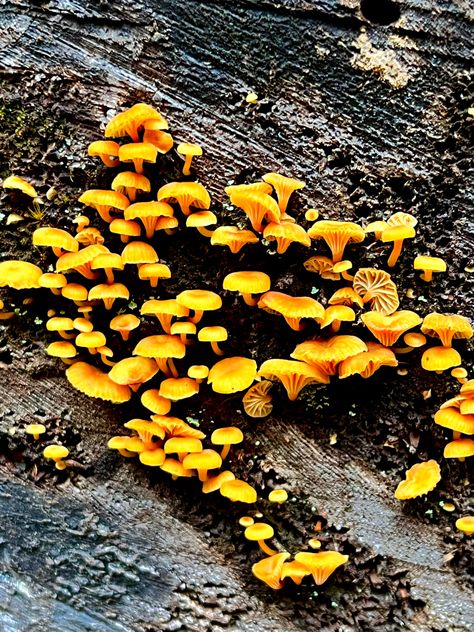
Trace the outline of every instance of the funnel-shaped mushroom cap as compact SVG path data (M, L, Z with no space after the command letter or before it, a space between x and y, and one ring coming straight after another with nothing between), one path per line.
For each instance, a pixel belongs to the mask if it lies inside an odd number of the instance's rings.
M474 533L474 516L467 515L469 516L464 516L458 519L455 524L457 529L463 532L469 536Z
M346 322L350 322L355 320L355 313L353 309L345 305L338 304L330 306L325 309L324 315L319 321L320 327L322 329L334 323L337 323L342 321Z
M186 437L201 439L205 439L205 434L197 429L193 428L188 424L179 418L155 414L157 415L152 415L152 421L163 429L167 436Z
M133 354L147 358L184 358L186 351L186 347L178 336L164 335L153 335L143 339L138 343L133 351Z
M0 287L10 287L18 290L25 289L40 288L39 278L44 274L39 267L33 264L19 260L8 260L0 263Z
M284 176L274 172L270 172L261 177L267 183L272 185L275 190L276 196L277 194L278 203L281 213L285 213L290 196L295 191L304 187L305 183L289 177Z
M331 297L328 301L329 305L344 305L349 306L353 304L363 307L363 302L361 297L357 294L353 288L349 287L343 287L336 291Z
M304 262L304 268L309 272L321 275L323 279L339 280L340 275L332 272L333 266L333 261L327 257L321 256L314 256Z
M469 457L474 456L474 440L467 438L461 438L453 441L449 443L445 446L443 454L444 458L452 458L463 459Z
M271 279L267 274L257 271L239 271L227 274L223 281L223 289L226 290L239 292L243 294L260 294L266 292L270 289Z
M473 329L468 319L463 316L456 314L442 314L434 312L429 314L425 317L421 328L424 333L430 336L440 338L442 345L447 347L451 345L453 339L464 338L471 338L473 334Z
M252 567L252 573L259 579L275 590L281 589L283 585L281 578L282 569L285 561L290 557L289 553L283 552L285 553L279 553L265 558L256 563Z
M235 192L231 194L230 199L232 204L242 209L249 219L254 230L258 232L262 232L263 228L262 224L265 219L269 222L280 222L280 210L276 201L268 194L256 191L244 190L246 191Z
M208 382L216 393L229 394L244 390L252 384L257 374L257 365L255 361L251 359L237 356L224 359L216 363L210 370L208 378Z
M79 198L79 202L97 209L100 207L106 207L109 209L113 209L124 210L129 206L130 202L126 196L113 190L105 190L93 189L84 192Z
M316 300L306 296L293 297L280 292L270 291L262 295L258 302L258 307L272 313L277 313L284 317L289 326L297 331L300 327L300 320L304 318L315 319L320 319L324 317L325 310L323 306Z
M272 400L272 396L268 393L273 384L271 381L266 380L262 380L251 386L242 399L244 409L247 415L257 418L261 418L269 415L273 409Z
M337 374L337 365L347 358L367 350L366 344L360 339L354 336L340 335L342 336L334 336L327 340L309 340L298 345L290 356L295 359L303 361L322 370L328 376Z
M438 410L434 416L435 423L441 426L463 434L470 435L474 434L474 414L467 414L465 415L461 414L459 410L453 407L449 407Z
M107 309L110 309L114 300L119 299L128 300L130 295L127 287L120 283L113 283L111 284L99 284L90 289L88 296L88 301L99 300L103 300Z
M265 228L263 232L263 237L269 241L275 240L277 243L277 252L281 254L285 253L289 246L293 243L299 243L307 247L311 246L311 240L304 228L297 224L292 222L284 222L280 223L274 222L270 222Z
M217 245L228 246L232 253L237 253L248 243L258 243L259 239L251 230L242 230L235 226L221 226L215 229L211 237L211 245Z
M156 162L158 151L154 144L142 142L135 142L122 145L119 150L119 160L122 162L134 162L136 170L141 174L143 162L154 163Z
M30 197L36 198L38 195L34 187L19 176L11 175L4 179L2 184L3 188L8 189L14 189L19 190Z
M121 254L122 261L126 264L134 264L138 265L158 262L159 257L153 247L145 242L137 241L133 241L125 246Z
M189 454L183 459L183 466L187 469L208 470L221 468L222 460L219 454L215 451L211 449L206 449L200 452Z
M171 408L171 401L161 396L158 389L150 389L142 393L141 398L141 402L143 406L152 412L158 415L167 415Z
M242 502L252 504L257 501L257 494L254 488L242 480L237 479L225 482L221 487L220 490L221 495L229 499L234 502Z
M421 362L422 368L428 371L444 371L448 369L459 365L462 363L462 359L458 351L451 347L437 346L425 350L422 356Z
M338 262L342 260L344 251L346 244L362 242L365 238L365 233L363 229L355 223L349 222L323 220L315 223L308 231L310 238L316 240L322 239L326 242L332 253L333 257L333 262Z
M313 576L316 585L320 585L324 584L332 573L340 566L344 564L349 560L348 556L335 551L322 551L324 552L312 553L300 552L295 555L295 560L307 568Z
M163 202L177 202L179 205L184 215L188 216L191 211L191 207L202 209L209 209L211 202L209 194L202 184L195 182L171 182L161 187L158 192L158 201Z
M194 311L211 311L219 309L222 307L222 300L219 295L211 291L197 289L199 290L185 290L176 296L176 300L178 304Z
M38 246L52 247L71 252L77 252L79 248L79 244L74 237L64 230L52 227L45 227L34 230L33 234L33 245Z
M69 382L78 390L84 393L90 397L94 397L115 403L122 403L128 401L131 397L131 392L128 386L124 385L120 385L111 380L109 376L101 371L97 368L84 362L77 362L66 370L66 375Z
M239 428L231 426L232 427L224 427L214 430L211 436L211 443L215 445L235 445L240 443L244 440L244 436L242 432Z
M339 377L343 379L355 374L359 374L364 378L369 378L377 370L382 366L387 366L396 367L398 362L394 353L382 345L368 341L367 345L368 351L360 353L348 358L339 364Z
M308 364L304 362L282 359L271 359L264 362L260 368L259 375L270 380L280 380L287 392L289 398L292 402L297 398L300 391L306 386L313 383L329 383L329 378L325 372L319 368Z
M283 564L281 572L281 579L283 580L288 577L292 579L296 584L300 585L302 581L306 576L311 574L311 571L305 566L299 562L295 561L293 561Z
M369 302L373 310L386 315L390 314L397 310L399 305L399 301L397 289L390 276L387 272L373 268L360 268L354 276L353 285L355 292L362 297L364 303Z
M118 384L127 385L141 384L151 379L159 370L155 361L151 358L135 357L129 357L121 360L112 367L109 373L109 378L114 382Z
M245 538L251 541L256 541L269 539L274 536L274 529L269 524L257 522L252 525L248 526L245 530L244 534Z
M434 489L441 479L441 476L439 464L433 460L416 464L409 469L406 473L406 479L400 482L395 492L395 497L399 500L404 500L414 498L426 494Z
M164 126L163 129L167 129L167 123L160 113L155 110L152 106L144 103L138 103L130 108L114 116L107 125L104 133L105 137L122 137L127 135L131 136L134 141L138 141L138 131L143 125L145 121L154 119L162 121Z
M361 315L361 319L364 324L371 332L383 345L388 347L393 345L403 333L420 324L423 320L416 313L408 310L402 310L389 315L385 315L379 312L375 311L368 312Z
M157 425L152 421L135 418L125 423L124 427L130 430L134 430L138 434L140 438L143 442L148 443L152 441L153 437L157 437L160 439L164 439L165 434L162 428Z
M169 378L162 381L160 387L159 392L160 396L168 399L172 401L177 401L191 397L199 392L199 382L188 377L182 377L180 378Z
M165 154L173 147L174 143L172 135L163 131L163 130L169 128L167 123L163 118L162 121L154 119L156 120L151 120L145 121L144 126L143 141L154 145L160 153ZM163 120L165 124L165 126L163 125Z
M77 270L82 274L87 268L90 270L91 263L98 255L109 252L108 248L100 244L92 244L74 253L73 252L64 254L57 260L56 267L56 272L67 272L73 270Z

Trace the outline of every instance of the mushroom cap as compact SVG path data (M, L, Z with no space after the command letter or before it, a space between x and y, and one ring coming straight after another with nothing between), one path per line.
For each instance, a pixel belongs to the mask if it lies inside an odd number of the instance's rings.
M416 348L421 347L425 345L427 341L426 337L422 334L417 332L407 332L403 337L404 343L411 347Z
M456 314L442 314L434 312L427 315L424 319L421 328L422 332L430 336L440 338L443 346L450 346L453 338L457 339L462 338L471 338L473 334L473 329L468 319L462 315Z
M460 433L468 435L474 435L474 414L463 414L457 409L453 407L449 407L438 410L434 416L434 422L441 426Z
M441 479L441 476L439 464L433 460L428 461L416 464L406 471L406 479L400 482L395 492L395 497L399 500L404 500L414 498L426 494L434 489Z
M220 490L221 495L229 499L234 502L242 502L252 504L257 501L257 494L254 488L247 483L238 479L225 482L221 487Z
M266 292L270 289L271 281L270 277L265 273L257 271L238 271L226 275L223 281L223 289L226 290L239 292L243 294L260 294Z
M188 437L170 437L165 443L163 447L166 454L179 453L199 453L203 451L202 443L199 439Z
M84 362L76 362L66 370L66 377L73 387L90 397L94 397L115 403L122 403L131 399L131 392L128 386L124 385L120 385L111 380L109 376L96 367Z
M136 418L131 420L130 420L124 424L124 427L128 429L133 430L137 433L142 441L149 443L153 437L157 437L160 439L164 439L165 433L163 429L152 421Z
M268 499L269 501L274 503L281 504L287 501L288 497L288 493L286 490L282 489L273 489L269 494Z
M124 217L127 221L132 220L153 217L172 217L174 214L174 209L168 204L164 202L152 201L148 201L144 202L137 202L132 204L125 210Z
M141 280L158 279L167 279L171 278L171 271L167 265L159 263L146 263L141 265L139 269L139 277Z
M268 291L261 296L258 302L258 307L272 313L277 313L287 318L297 319L306 318L319 319L324 317L325 311L323 306L316 300L306 296L291 296L280 292L272 291Z
M159 395L172 401L177 401L191 397L199 392L199 383L196 381L188 377L182 377L178 378L169 378L162 381L160 386Z
M253 524L254 524L255 521L253 517L249 516L242 516L239 520L239 525L243 527L247 527Z
M121 146L119 150L119 160L122 162L131 162L136 159L139 159L148 162L155 163L157 158L157 149L152 143L139 142L135 143L128 143Z
M231 193L230 200L232 204L242 209L251 221L253 229L260 232L262 220L266 219L270 222L280 222L280 210L276 201L268 194L256 191L246 190L238 192Z
M314 223L312 227L307 231L310 238L315 240L322 239L331 247L330 244L334 244L339 242L350 243L357 243L362 242L365 238L365 232L360 226L352 222L321 220Z
M141 384L151 379L159 370L154 360L150 358L136 357L129 357L121 360L112 367L109 373L109 377L114 383L122 385L137 384Z
M347 260L343 260L343 261L338 262L333 265L333 272L337 274L350 270L353 266L351 261Z
M159 257L154 248L148 243L140 241L134 241L127 244L124 248L121 254L122 261L126 264L139 264L154 263L158 262Z
M171 458L166 458L161 467L162 470L168 473L172 476L177 477L191 477L193 474L192 470L185 469L181 462Z
M368 224L364 229L365 233L373 232L382 233L389 226L387 222L382 220L378 220Z
M290 189L294 191L305 187L305 182L289 177L280 174L275 172L270 172L262 176L262 180L267 183L273 186L277 190L280 188Z
M35 423L33 424L28 424L25 428L25 433L34 435L38 435L43 434L46 432L46 428L43 424Z
M128 300L130 295L128 288L124 285L120 283L114 283L110 284L99 284L90 289L88 295L88 301L96 300L119 299Z
M226 328L219 326L209 326L203 328L199 330L198 335L198 340L202 342L220 342L228 340L228 333Z
M114 116L107 124L104 133L105 137L122 137L130 134L130 128L136 133L139 128L148 120L157 119L163 121L163 125L167 125L165 120L160 113L155 110L152 106L144 103L138 103L130 108Z
M22 178L15 175L11 175L4 179L2 184L3 188L8 189L14 189L19 190L30 197L34 198L39 197L34 187Z
M184 358L186 351L186 347L179 337L180 336L162 335L151 335L140 340L134 349L132 354L148 358Z
M125 449L130 452L140 453L146 450L147 445L145 441L144 441L138 436L130 436L127 440L125 445Z
M229 197L235 193L248 192L254 191L262 193L271 194L273 189L271 185L265 182L254 182L256 183L244 184L230 185L224 188L226 193Z
M344 555L336 551L324 551L316 553L300 552L295 555L295 560L307 568L313 576L316 585L321 585L326 582L330 575L340 566L346 563L349 559L347 555Z
M272 397L269 393L269 391L273 385L272 381L262 380L251 386L242 399L242 401L246 414L255 418L261 418L270 414L273 408L272 401Z
M188 454L182 461L183 465L186 469L209 470L221 468L222 460L219 454L215 451L211 449L206 449L196 453Z
M349 287L344 287L337 290L331 297L328 302L329 305L349 305L355 304L359 306L359 307L363 307L363 303L362 299L353 288Z
M357 354L346 359L340 363L338 368L340 380L355 374L359 374L364 378L369 378L377 370L382 366L388 366L395 367L399 364L394 352L382 345L368 341L367 346L367 351Z
M230 426L232 427L224 427L214 430L211 436L211 443L215 445L233 445L241 443L244 439L244 436L242 432L239 428Z
M176 300L178 304L192 310L199 311L210 311L220 309L222 306L222 300L220 296L214 292L205 290L196 289L198 290L185 290L176 296Z
M25 289L40 288L39 280L43 273L41 269L37 266L28 262L19 260L7 260L0 263L0 287L10 287L18 290Z
M152 412L158 415L166 415L170 411L171 407L171 401L161 396L158 389L150 389L143 392L141 396L141 402L143 406Z
M403 333L421 323L422 319L419 315L412 311L406 310L400 310L389 315L385 315L377 311L373 311L367 312L361 315L361 319L364 324L370 331L383 345L388 347L393 345Z
M157 315L159 314L170 315L178 317L185 317L189 315L189 309L180 304L174 299L166 299L162 300L152 299L144 302L139 312L144 315Z
M166 459L165 453L163 449L158 448L153 450L145 450L139 453L139 458L140 462L145 465L153 467L161 467L163 470L163 465Z
M203 152L201 145L190 143L180 143L177 148L177 153L186 156L201 156Z
M279 379L287 391L289 399L293 401L297 398L299 393L305 386L315 383L329 383L329 377L323 370L318 367L310 365L305 362L293 360L279 359L271 359L264 362L259 369L259 376L272 380Z
M44 227L36 229L33 233L32 240L33 245L37 246L41 246L59 248L66 251L73 252L77 252L79 248L79 244L75 238L66 231L64 230L52 227Z
M387 225L391 227L398 226L404 226L415 227L418 222L416 218L412 215L408 213L402 212L397 212L391 216L387 221Z
M49 331L69 331L74 329L74 324L72 319L67 317L51 317L46 323L46 329Z
M151 188L150 180L145 175L129 171L125 171L117 174L112 182L111 187L112 190L122 192L127 189L139 190L145 192L150 192ZM118 150L116 155L118 156Z
M217 217L213 212L209 211L200 211L193 213L187 217L186 222L186 227L206 227L217 223Z
M87 227L78 232L75 236L77 242L85 246L96 244L103 244L105 240L101 232L97 229L93 227Z
M383 231L381 235L381 241L386 242L393 242L415 237L416 233L415 229L413 227L404 225L398 225L394 226L390 226Z
M470 396L474 396L474 379L471 379L462 385L460 390L460 394Z
M468 515L457 519L455 524L457 529L461 531L470 536L474 533L474 516Z
M137 222L124 220L126 219L116 218L118 219L113 219L109 225L109 229L111 233L132 237L136 237L140 235L141 231L141 227Z
M422 356L421 363L422 368L428 371L444 371L448 369L461 364L463 360L457 350L451 347L437 346L425 350Z
M203 185L197 182L171 182L161 187L158 192L158 201L176 201L183 207L187 207L192 206L196 208L209 209L211 202L210 195Z
M217 475L213 477L209 477L202 485L202 490L204 494L211 493L220 490L222 484L231 480L235 480L235 477L233 473L229 471L222 471Z
M465 415L466 414L474 414L474 398L470 398L465 400L460 403L460 410L461 414Z
M140 319L135 315L130 313L126 313L114 317L110 322L110 327L112 330L121 332L126 331L131 331L139 327L140 323Z
M83 332L78 334L75 340L75 344L79 347L84 347L88 349L94 349L100 347L106 346L106 337L102 332L98 331L92 331L90 332Z
M86 301L88 297L88 291L86 287L80 284L74 283L69 283L61 289L61 293L63 297L75 301Z
M179 418L156 414L151 416L154 423L161 427L168 436L193 437L199 439L205 439L205 434L195 428L193 428L188 424Z
M302 581L306 576L311 574L310 570L305 566L299 562L295 561L296 560L283 564L281 572L281 579L283 580L289 576L296 584L300 585Z
M336 321L340 321L349 322L355 320L355 313L353 309L345 305L337 304L339 305L332 305L325 309L323 318L319 319L319 323L321 328L322 329Z
M252 541L256 541L269 539L274 536L274 530L270 525L266 523L257 522L252 525L248 526L245 530L244 534L245 538Z
M209 374L209 368L204 365L191 365L187 371L188 377L195 379L202 380L207 378Z
M123 262L119 254L109 252L101 254L94 258L91 264L91 270L104 269L111 269L122 270L124 266Z
M100 244L92 244L76 252L67 253L58 258L56 265L56 272L67 272L89 264L99 255L109 252L108 248Z
M39 277L38 282L41 287L46 288L50 288L59 289L64 287L68 284L65 275L56 273L44 273Z
M221 394L230 394L244 390L252 384L257 374L257 365L255 361L248 358L237 356L223 359L212 366L209 372L208 381L214 391Z
M414 260L413 266L415 270L420 270L436 272L443 272L447 270L446 262L442 259L437 257L423 256L417 256Z
M80 197L78 201L86 205L97 209L97 207L104 207L121 210L126 209L130 204L130 202L126 196L118 192L111 190L92 189L84 192Z
M463 459L469 457L474 456L474 440L467 438L460 438L450 442L445 446L443 454L444 458L454 458Z
M287 222L270 222L265 228L263 232L263 237L269 241L276 240L278 244L282 243L282 248L280 252L284 252L291 243L299 243L308 247L311 245L311 239L303 227L295 223L286 221Z
M353 287L357 294L361 296L364 302L370 302L372 309L386 315L390 314L397 310L399 305L399 301L397 289L390 276L387 272L373 268L360 268L354 276L353 283Z
M232 252L237 253L246 243L258 243L259 239L251 230L242 230L235 226L221 226L215 229L211 237L211 245L216 245L229 246Z
M155 119L156 120L145 121L144 128L143 141L154 145L160 153L165 154L173 147L174 143L172 135L161 130L168 128L168 123L165 128L161 122Z
M117 157L119 150L119 144L114 141L98 140L90 143L88 147L88 155L93 157L98 156L110 156Z
M286 560L290 557L290 553L284 552L285 553L280 553L264 558L252 566L252 573L259 579L275 590L281 589L283 585L281 578L282 569Z
M49 445L44 448L43 452L43 456L47 459L51 459L55 461L65 458L69 455L69 450L65 446L55 445Z
M318 367L328 375L335 375L337 371L337 364L349 357L368 350L366 343L354 336L346 335L339 336L334 336L327 340L322 339L305 341L297 346L291 355L292 358L305 362L313 366Z
M170 330L170 335L195 335L197 331L197 328L195 324L189 321L179 321L172 324Z
M310 272L322 275L323 273L327 275L325 278L336 280L340 279L338 275L332 273L333 264L332 260L327 257L321 256L313 256L305 261L303 265L306 270Z
M46 353L52 357L67 358L73 358L77 355L77 351L75 347L71 342L64 340L50 343L46 349Z
M456 367L458 368L453 368L451 372L451 376L454 377L458 379L462 379L467 378L468 373L466 369L463 367Z
M81 317L78 317L74 319L73 323L74 329L78 331L83 333L88 332L92 332L94 327L92 322L89 320L85 318Z

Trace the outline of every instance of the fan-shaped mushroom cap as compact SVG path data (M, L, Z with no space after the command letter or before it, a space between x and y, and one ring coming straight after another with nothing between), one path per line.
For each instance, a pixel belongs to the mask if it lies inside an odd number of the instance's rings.
M342 335L340 336L334 336L327 340L309 340L298 345L291 355L293 359L300 360L318 368L328 376L337 374L337 365L347 358L368 350L366 344L360 339L354 336Z
M114 167L118 165L119 144L114 141L110 141L98 140L100 141L95 141L89 144L88 149L88 155L92 157L100 157L104 164L109 167Z
M199 392L199 382L188 377L182 377L180 378L169 378L162 381L160 387L159 392L160 396L168 399L172 401L177 401L191 397Z
M145 202L137 202L129 206L124 213L124 217L127 221L139 219L145 227L147 239L151 239L155 231L156 231L159 218L166 217L172 217L174 214L174 210L170 205L164 202L152 201Z
M281 579L283 580L288 577L292 579L297 585L300 585L302 581L306 576L311 574L310 570L305 566L299 562L295 561L293 561L283 564L281 572Z
M197 469L199 478L203 483L207 478L207 471L220 468L222 464L221 456L215 451L211 449L206 449L196 453L192 453L185 456L182 462L185 469Z
M467 515L462 517L457 520L455 524L457 529L463 532L470 537L474 532L474 516Z
M298 297L294 297L280 292L270 291L262 295L258 302L258 307L272 313L280 314L291 328L297 331L301 329L300 322L301 318L319 319L323 318L325 311L323 306L314 299L306 296Z
M67 285L67 280L65 275L56 273L44 273L39 277L38 282L41 287L46 288L53 290L57 290L60 294L59 290L63 288Z
M139 142L135 142L122 145L119 150L119 158L120 162L133 162L136 171L140 174L143 172L143 162L151 163L155 163L157 158L157 148L152 143Z
M473 329L468 319L463 316L456 314L442 314L434 312L427 315L424 319L421 328L422 332L430 336L440 338L443 346L447 347L451 346L453 338L457 339L462 338L471 338L473 334Z
M180 454L201 453L203 450L202 443L199 439L187 437L170 437L165 443L163 447L166 454L171 454L175 453Z
M265 228L263 232L263 237L269 241L275 240L277 243L277 253L281 254L285 253L289 246L293 243L299 243L307 247L311 246L311 240L304 228L297 224L292 222L284 222L280 223L276 222L270 222Z
M328 301L329 305L345 305L349 306L355 304L362 308L363 304L362 299L353 288L349 287L344 287L337 290L331 297Z
M256 183L244 184L232 185L228 186L224 189L226 193L229 197L234 193L251 192L258 192L268 194L272 194L273 188L271 185L264 182L254 182Z
M221 495L229 499L233 502L242 502L252 504L257 501L257 494L254 488L247 483L238 479L225 482L221 487L220 490Z
M156 119L162 121L165 130L167 127L167 123L160 113L155 110L152 106L144 103L138 103L130 108L114 116L108 123L104 133L105 137L122 137L127 135L131 137L135 143L139 141L138 130L143 126L145 121Z
M37 266L28 262L19 260L8 260L0 263L0 287L10 287L18 290L25 289L40 288L39 279L43 273L41 269Z
M169 128L167 123L163 118L161 121L157 119L153 119L144 122L144 126L143 141L154 145L160 153L164 154L170 151L174 144L174 141L172 135L163 131L163 130ZM165 124L165 126L163 125L163 120Z
M283 176L277 173L271 172L261 177L267 183L272 185L276 193L280 210L282 214L286 211L290 196L295 191L304 187L305 183L289 177Z
M110 224L113 218L110 214L111 210L117 211L118 210L122 211L128 207L130 203L127 197L120 193L110 190L103 190L93 189L85 192L79 197L79 202L96 209L103 220Z
M399 301L397 289L389 274L383 271L372 268L360 268L354 276L353 285L355 292L362 297L364 303L370 302L372 309L386 315L388 315L396 311L399 305Z
M191 207L202 209L209 209L211 202L209 194L202 184L195 182L171 182L161 187L158 192L157 199L161 202L174 202L178 203L183 214L187 217L191 212Z
M333 331L339 331L339 326L341 321L350 322L355 320L355 313L353 309L345 305L337 304L339 305L332 305L325 309L324 316L318 320L321 328L322 329L332 324Z
M377 370L382 366L387 366L396 367L398 362L394 353L382 345L368 341L367 346L368 351L360 353L348 358L339 364L339 378L343 379L355 374L359 374L364 378L369 378Z
M463 434L470 435L474 434L474 414L461 414L459 410L453 407L449 407L438 410L434 416L435 423L441 426Z
M328 257L320 256L314 256L304 262L304 268L309 272L315 273L321 275L322 278L326 279L335 280L339 280L340 275L332 272L333 266L333 262Z
M357 243L362 242L365 238L365 233L363 229L355 223L349 222L323 220L317 222L307 231L310 238L315 240L322 239L326 242L332 253L332 258L334 264L342 260L345 247L350 243Z
M133 241L125 246L121 254L122 261L126 264L134 264L139 265L149 263L157 263L159 258L153 247L145 242L137 241Z
M178 336L164 335L151 335L140 340L133 351L133 354L147 358L184 358L187 349Z
M348 556L335 551L325 551L321 552L315 553L300 552L295 555L295 560L307 568L312 575L317 586L324 584L332 573L340 566L344 564L349 560Z
M257 232L263 232L263 227L262 223L265 219L270 222L280 222L280 210L275 200L268 194L256 191L243 190L245 191L233 192L230 196L231 203L239 208L241 208L248 217L252 225L252 228Z
M300 391L306 386L313 383L329 383L329 379L325 372L315 366L311 366L305 362L281 359L271 359L264 362L259 370L259 375L270 380L280 380L287 392L290 401L294 401L298 396Z
M103 244L105 240L101 232L97 229L93 227L87 227L79 232L77 232L75 237L78 243L85 246L96 244Z
M160 300L152 299L145 302L140 309L140 313L144 315L153 315L157 317L164 331L169 333L172 319L174 317L187 317L189 314L189 309L180 304L174 299L170 299Z
M34 198L39 197L34 187L22 178L15 175L11 175L4 179L2 184L3 188L8 189L14 189L19 190L30 197Z
M208 381L214 391L221 394L230 394L244 390L252 384L257 374L257 365L255 361L251 359L237 356L224 359L214 364L209 373Z
M281 580L281 575L284 563L290 556L290 554L285 552L272 555L265 558L256 563L252 567L252 573L259 579L275 590L281 589L283 587L283 583Z
M205 438L205 434L195 428L193 428L188 424L179 418L156 414L151 417L154 423L161 427L167 436L188 437L196 438L201 440Z
M123 219L113 219L109 226L110 233L119 234L121 237L122 242L126 243L130 237L136 237L140 235L141 231L140 225L136 222L132 221L128 221Z
M383 345L388 347L393 345L404 332L420 324L423 320L416 313L408 310L402 310L389 315L385 315L379 312L375 311L368 312L361 315L361 319L364 324L371 332Z
M135 418L125 423L124 427L130 430L134 430L145 444L149 444L153 442L153 437L157 437L160 439L164 439L165 435L164 430L152 421Z
M443 272L447 270L446 262L442 259L437 257L421 256L417 256L414 261L413 265L415 270L423 270L423 274L421 276L422 280L429 281L432 279L432 272Z
M406 473L406 479L400 482L395 492L395 497L399 500L404 500L414 498L426 494L434 489L441 479L441 476L439 464L433 460L416 464L409 469Z
M189 228L197 228L200 233L207 237L212 237L213 232L207 229L206 227L217 224L217 217L213 212L209 211L198 211L188 216L186 220L186 226Z
M428 371L436 371L441 372L458 365L462 364L462 359L458 351L451 347L437 346L439 347L433 347L425 350L422 356L421 361L422 368Z
M91 269L92 262L98 255L109 252L108 248L100 244L92 244L74 253L67 253L59 257L56 263L56 272L63 273L75 270L88 279L95 279L99 276L93 273Z
M97 368L84 362L77 362L65 371L68 380L73 387L89 396L101 399L115 403L122 403L128 401L131 397L131 392L128 386L124 385L120 385L111 380L109 376Z
M109 310L111 309L115 300L119 299L128 300L130 295L128 288L124 285L120 283L112 283L110 284L99 284L90 289L88 296L88 301L98 300L102 300L106 309Z
M211 245L217 245L228 246L232 253L238 253L243 247L245 245L249 243L258 243L259 239L251 230L242 230L235 226L220 226L214 230L211 239Z
M162 465L161 464L161 469L171 475L173 479L180 477L189 477L193 476L192 470L186 469L184 467L180 461L170 458L166 458Z
M158 389L150 389L143 392L141 396L141 402L143 406L152 412L158 415L167 415L171 408L171 401L161 396Z
M87 301L88 295L88 291L86 287L80 284L74 283L69 283L61 289L61 293L63 297L75 301L78 305L85 301Z
M77 351L74 345L70 342L65 340L63 341L57 341L50 343L46 349L47 354L53 357L58 357L62 359L68 359L76 357Z
M121 314L113 318L110 322L110 328L114 331L118 331L121 335L123 340L128 340L131 331L139 327L140 323L140 319L133 314L127 314Z
M251 386L242 399L244 409L247 415L257 418L261 418L270 414L273 408L272 401L272 397L269 393L269 391L273 385L272 381L263 380Z
M117 174L112 182L111 186L112 190L117 191L128 196L131 201L135 200L137 191L146 192L150 192L151 186L149 179L143 175L130 171L126 171Z
M130 385L134 386L139 385L151 379L159 370L155 361L151 358L135 357L129 357L121 360L113 366L109 373L109 378L115 383L123 385Z
M219 490L224 483L236 479L233 473L229 471L222 471L217 475L213 477L209 477L206 481L203 482L202 489L203 493L206 494L214 492Z
M460 438L450 442L445 446L443 454L444 458L455 458L464 460L465 458L474 456L474 440L467 438Z
M223 289L225 290L238 292L244 296L248 297L253 294L261 294L268 291L270 289L271 281L270 277L265 273L258 271L238 271L226 275L223 281Z
M32 239L33 245L38 246L51 247L59 257L62 253L62 251L77 252L79 248L79 244L75 238L66 231L64 230L52 227L37 228L33 233Z

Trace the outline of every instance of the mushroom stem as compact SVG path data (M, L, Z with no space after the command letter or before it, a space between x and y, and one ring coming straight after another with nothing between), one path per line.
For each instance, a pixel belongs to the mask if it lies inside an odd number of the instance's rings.
M429 282L432 280L433 276L433 271L431 270L425 270L423 274L420 275L420 278L423 280L427 282Z
M202 319L203 315L203 310L195 310L194 316L188 319L192 322L196 324Z
M198 472L198 476L200 481L203 482L207 481L208 477L208 470L206 470L198 469L197 472Z
M130 237L126 235L121 235L120 238L122 243L128 243L130 239Z
M341 321L339 320L334 320L331 325L331 328L332 332L337 333L340 329L341 325Z
M228 445L224 445L221 452L221 459L223 460L228 456L230 449L230 444Z
M394 267L400 255L403 243L403 239L399 240L395 240L393 246L393 248L387 263L388 267Z
M64 253L66 251L64 251L59 247L53 247L52 249L54 254L57 258L61 257Z
M297 331L301 331L304 327L304 325L300 323L301 318L293 318L285 317L285 320L292 330Z
M354 276L349 274L347 271L343 271L341 274L342 278L349 281L353 281L354 277Z
M266 544L264 540L258 540L258 543L260 547L267 555L271 556L277 553L278 551L272 549Z
M224 351L221 350L217 342L215 341L211 341L211 347L215 354L220 356L224 355Z
M134 158L133 161L136 173L141 174L143 173L143 159L138 158Z
M111 215L110 214L110 208L106 206L98 205L96 208L100 216L105 222L110 223L111 223L112 219Z
M114 282L114 274L112 269L110 268L105 268L105 272L108 284L113 284Z
M127 187L126 190L126 194L130 201L130 202L134 202L136 199L136 189L132 187Z
M57 288L50 288L51 292L55 295L61 295L61 290Z
M192 155L186 155L186 156L182 171L183 175L188 176L189 176L191 172L190 169L192 161Z
M251 294L247 293L242 293L242 296L245 302L248 306L255 307L258 303L258 299L254 298Z
M168 366L171 373L174 378L176 378L180 375L179 374L175 366L174 362L172 358L168 358L167 363Z
M206 237L212 237L212 236L214 232L204 227L197 227L197 229L199 232L201 234Z
M64 331L59 331L59 335L64 339L68 340L73 339L77 336L73 333L69 334Z
M453 439L456 440L460 438L461 437L461 433L458 431L453 431Z
M107 358L104 354L100 354L101 361L106 365L109 366L114 366L115 364L116 363L112 361Z
M158 277L150 277L149 279L150 285L152 288L156 288L158 285Z

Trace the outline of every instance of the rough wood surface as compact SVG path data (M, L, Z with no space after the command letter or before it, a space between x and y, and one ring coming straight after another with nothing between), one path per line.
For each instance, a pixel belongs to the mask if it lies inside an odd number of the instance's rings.
M427 226L424 247L453 261L443 290L425 289L430 307L472 314L472 279L462 271L470 262L474 243L473 198L468 192L466 110L469 104L469 59L472 54L472 5L467 1L400 0L400 19L386 27L367 22L356 0L257 0L124 3L63 0L36 3L0 0L1 97L8 103L23 103L30 113L38 102L40 116L70 122L71 138L62 146L45 147L35 166L37 180L72 187L75 194L93 181L91 166L79 157L110 114L140 99L156 103L165 113L178 140L191 138L207 147L198 172L220 206L226 182L275 169L307 181L300 204L317 206L326 217L364 220L388 210L414 210ZM329 591L324 606L302 594L271 595L249 577L251 560L234 523L238 514L212 499L191 498L188 485L174 485L108 453L104 443L123 421L113 408L85 399L69 388L61 372L43 357L44 337L18 325L12 332L2 326L0 356L1 506L0 628L6 632L62 629L74 631L237 630L437 630L468 631L474 620L474 609L466 582L446 561L456 547L446 536L450 522L428 523L423 507L406 512L392 499L397 467L389 468L369 426L402 415L411 426L396 432L407 459L410 430L429 431L431 413L452 385L426 377L435 399L419 403L420 382L414 380L411 393L417 400L416 412L404 405L400 414L378 400L394 401L397 383L361 388L367 404L356 413L368 417L353 427L349 410L358 397L353 390L333 391L317 407L312 400L276 411L272 419L249 429L249 442L260 442L248 470L256 482L280 481L306 502L296 518L281 518L295 540L311 526L311 508L342 529L360 562L357 571L348 571L346 583ZM81 455L90 455L85 472L57 485L53 476L35 479L36 462L8 431L39 418L71 428ZM371 586L357 590L364 572L364 555L372 572L380 564L382 577L403 578L410 590L410 601L401 605L392 581L386 595L366 605ZM15 167L28 174L28 149L17 150L14 137L3 139L2 174ZM298 281L294 266L280 277L282 291ZM16 247L12 234L5 230L2 251L9 257ZM249 107L243 99L253 89L261 98L258 107ZM329 446L328 435L335 427L341 439L336 449ZM221 414L235 416L236 402L224 402ZM452 467L449 472L460 490L462 477ZM411 270L403 288L414 282ZM454 490L446 483L445 498ZM66 210L72 218L78 205ZM340 602L331 612L331 600Z

